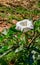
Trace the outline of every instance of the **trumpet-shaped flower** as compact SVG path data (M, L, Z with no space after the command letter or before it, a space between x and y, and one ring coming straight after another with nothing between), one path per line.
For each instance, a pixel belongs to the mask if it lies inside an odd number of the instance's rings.
M32 21L31 21L27 19L20 21L16 23L16 29L21 31L26 32L29 30L34 28Z

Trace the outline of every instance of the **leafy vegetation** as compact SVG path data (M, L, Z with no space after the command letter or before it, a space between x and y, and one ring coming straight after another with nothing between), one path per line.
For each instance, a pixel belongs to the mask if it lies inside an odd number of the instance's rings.
M4 6L0 6L0 17L5 18L7 18L7 21L4 21L8 23L6 24L10 23L12 26L8 29L6 30L7 34L5 36L5 32L4 35L1 31L0 34L0 65L12 65L10 64L15 65L40 65L40 18L35 17L40 15L40 11L38 10L30 10L30 11L20 6L16 7L13 8ZM29 31L25 33L22 32L15 29L16 26L13 24L12 25L12 20L17 19L15 20L19 21L27 18L28 19L32 19L33 20L34 28L34 29ZM40 4L38 2L38 8ZM36 19L38 20L35 20Z

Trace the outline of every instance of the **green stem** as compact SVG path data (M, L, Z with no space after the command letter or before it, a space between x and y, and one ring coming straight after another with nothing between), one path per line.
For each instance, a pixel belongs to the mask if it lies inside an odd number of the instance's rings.
M28 44L28 33L25 33L25 38L27 46Z

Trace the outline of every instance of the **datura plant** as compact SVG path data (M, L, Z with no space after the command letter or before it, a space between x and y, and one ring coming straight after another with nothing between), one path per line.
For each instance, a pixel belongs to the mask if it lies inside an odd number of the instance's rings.
M34 21L34 22L32 20L29 20L29 19L25 19L16 23L16 26L14 25L14 26L12 26L8 31L6 30L3 31L0 36L0 65L39 65L40 64L40 20ZM2 47L2 46L4 46ZM6 32L7 31L7 32ZM5 33L6 33L6 34Z

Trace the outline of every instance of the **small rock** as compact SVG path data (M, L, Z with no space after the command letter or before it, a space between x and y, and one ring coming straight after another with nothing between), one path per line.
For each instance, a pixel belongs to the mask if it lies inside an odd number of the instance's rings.
M5 28L2 33L2 34L7 35L7 30Z
M15 24L19 21L15 20L12 20L12 24L16 25Z

